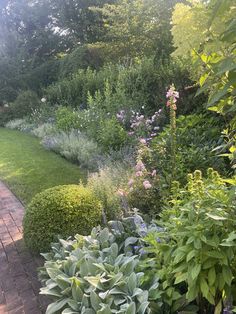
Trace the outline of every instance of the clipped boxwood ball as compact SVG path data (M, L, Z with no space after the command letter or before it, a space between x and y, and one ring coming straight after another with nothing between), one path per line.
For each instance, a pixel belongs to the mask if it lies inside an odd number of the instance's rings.
M102 208L101 204L91 190L81 185L63 185L48 189L38 194L33 198L26 211L23 222L24 236L25 243L30 250L34 252L45 252L50 249L50 245L57 235L59 235L64 238L75 235L77 233L84 235L90 234L92 228L101 223Z

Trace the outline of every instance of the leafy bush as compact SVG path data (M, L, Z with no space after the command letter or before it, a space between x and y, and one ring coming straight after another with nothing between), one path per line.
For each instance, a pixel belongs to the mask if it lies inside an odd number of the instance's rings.
M180 188L176 182L172 187L172 199L168 206L162 211L161 220L157 223L162 227L160 232L150 233L147 237L148 249L149 253L154 254L154 259L147 263L160 279L160 289L158 313L175 313L181 311L186 304L191 304L197 306L194 313L222 313L224 304L233 297L232 292L234 285L236 249L235 216L236 201L235 196L236 178L223 180L217 172L210 168L206 179L202 179L202 174L198 170L188 176L188 182L186 188Z
M96 71L89 68L86 70L81 70L69 77L59 81L45 89L44 93L51 104L70 105L75 108L84 107L88 104L87 96L89 91L94 98L96 91L99 91L104 101L102 105L110 112L110 110L117 111L120 109L132 109L140 111L143 106L145 106L146 114L152 114L156 111L161 108L165 94L166 87L174 81L181 94L180 108L178 112L185 113L189 113L200 108L205 99L201 97L194 98L195 94L195 89L184 90L186 86L192 85L192 81L189 78L189 73L184 64L179 61L170 60L166 61L161 60L155 61L151 58L144 58L138 62L127 65L122 64L106 65Z
M109 229L94 228L90 236L84 237L80 235L76 235L75 240L63 241L52 246L53 252L43 255L47 260L44 267L40 271L40 277L46 287L41 289L41 293L53 297L55 302L49 305L46 313L78 313L140 313L138 314L150 313L149 299L158 286L158 282L153 277L151 284L146 287L142 286L144 274L138 271L138 267L139 259L137 255L133 255L138 251L134 248L139 242L140 235L138 233L143 220L137 216L133 218L128 218L123 222L112 222Z
M100 156L101 152L99 147L98 147L97 143L87 138L86 136L79 132L71 131L69 134L62 132L52 135L45 137L42 141L43 146L48 149L52 150L57 153L61 155L67 159L73 162L77 163L83 167L95 170L97 169Z
M72 131L70 130L74 129L78 129L79 127L79 122L77 114L71 109L66 107L61 107L57 109L56 114L56 125L58 129L58 130L66 132Z
M176 147L177 145L175 160L176 158L176 177L175 179L183 183L186 183L186 175L198 168L205 173L209 167L213 167L221 173L223 174L227 174L229 168L227 162L225 159L218 157L216 152L212 150L222 143L220 124L220 120L200 114L200 115L181 116L177 119L176 140ZM170 185L172 177L170 145L171 139L170 127L168 125L152 142L150 147L152 152L149 160L153 167L157 168L162 177L166 179L168 185Z
M100 223L102 210L101 205L91 190L80 185L65 185L48 189L36 195L31 202L26 211L23 222L24 234L24 239L28 248L34 252L40 252L48 250L55 236L59 234L63 237L67 237L72 234L80 233L84 235L89 234L92 228L96 225Z
M102 145L105 150L105 151L109 151L111 149L115 150L119 150L125 144L128 139L127 133L126 132L116 119L117 118L110 118L112 119L105 120L101 123L98 136L98 142Z
M24 91L20 93L14 102L11 106L11 108L13 112L15 118L22 118L29 115L33 112L33 110L38 108L40 106L40 102L38 97L37 94L32 91Z

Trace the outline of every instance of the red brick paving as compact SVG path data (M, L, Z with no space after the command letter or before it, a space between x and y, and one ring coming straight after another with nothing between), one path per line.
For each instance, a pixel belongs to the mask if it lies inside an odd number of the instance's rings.
M27 250L22 239L22 222L24 211L24 207L2 182L0 180L0 314L41 314L45 312L47 301L44 297L39 295L40 284L37 278L37 267L41 266L41 259L31 255Z

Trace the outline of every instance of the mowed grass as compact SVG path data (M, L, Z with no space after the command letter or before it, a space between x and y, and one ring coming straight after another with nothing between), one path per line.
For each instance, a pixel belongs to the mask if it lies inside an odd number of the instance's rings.
M65 184L76 184L85 179L86 173L77 166L69 162L52 152L45 150L40 144L39 140L32 136L18 131L0 128L0 178L25 205L27 205L35 194L45 189L55 186Z

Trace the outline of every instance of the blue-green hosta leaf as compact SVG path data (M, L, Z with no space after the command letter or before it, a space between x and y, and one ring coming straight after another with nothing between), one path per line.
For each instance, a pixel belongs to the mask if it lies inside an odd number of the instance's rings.
M79 303L76 301L72 299L71 298L68 302L68 304L72 310L77 311L80 309Z
M95 311L98 311L99 310L101 301L97 294L92 290L90 294L90 301L92 306Z
M137 298L140 304L141 303L149 301L148 300L148 291L144 290L143 293L138 296L137 297Z
M98 311L97 310L97 314L112 314L111 310L109 306L110 305L103 304L101 309Z
M81 302L83 297L83 292L80 287L81 283L82 282L78 279L74 277L72 281L72 287L71 285L72 291L72 293L73 299L77 301L77 302Z
M62 296L61 293L58 288L48 289L48 287L44 287L40 289L40 294L51 296L60 297Z
M78 314L81 312L75 311L71 310L73 309L68 308L64 310L63 310L62 314Z
M117 258L119 250L118 244L117 243L113 243L110 248L111 253L111 257L115 259L116 258Z
M101 242L101 244L103 244L109 240L110 233L108 228L104 228L100 233L99 238Z
M136 305L133 301L128 307L126 313L127 314L136 314Z
M99 275L95 276L90 276L84 277L85 280L90 283L93 287L98 288L102 289L100 288L102 288L101 285L101 278L103 278Z
M128 286L130 294L133 294L134 289L137 287L137 281L136 274L134 272L129 276L128 281Z
M135 244L138 240L138 238L136 237L130 237L126 239L124 244L125 246L126 247L130 245Z
M62 310L62 308L66 305L69 300L68 298L60 300L59 300L55 302L50 304L47 309L46 312L46 314L53 314L58 312L58 311Z

